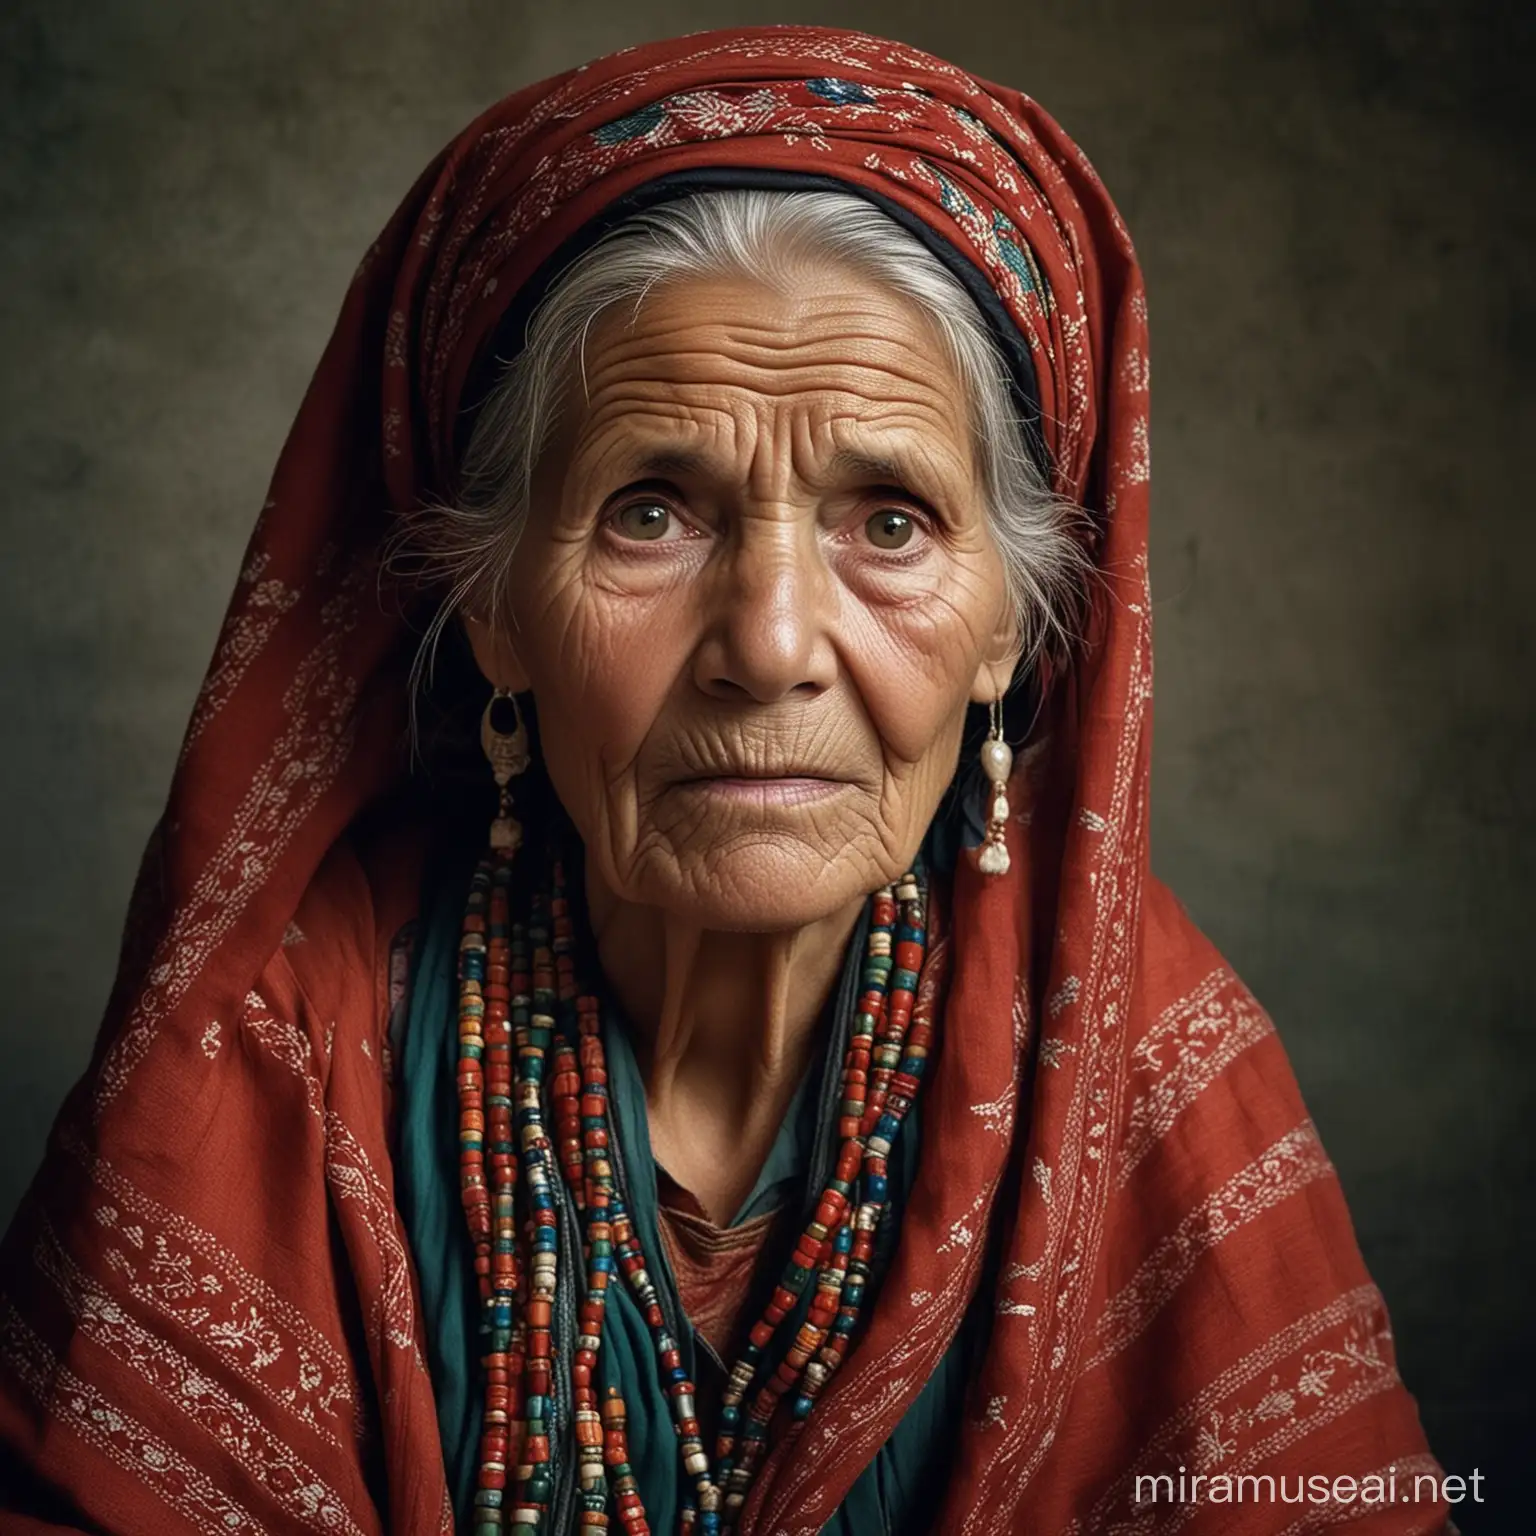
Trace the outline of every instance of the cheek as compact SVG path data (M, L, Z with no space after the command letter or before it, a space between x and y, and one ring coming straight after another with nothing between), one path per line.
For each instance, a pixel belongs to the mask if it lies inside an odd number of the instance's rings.
M527 669L538 710L547 764L561 794L581 783L595 792L629 767L661 713L692 648L684 606L673 594L621 595L592 580L588 571L572 560L562 567L530 562L513 592L519 652Z
M872 679L860 690L882 744L885 760L888 792L903 796L914 792L920 799L939 793L954 774L968 700L965 688L919 682L911 677L891 679L883 676ZM914 815L923 809L917 804L908 808ZM888 813L896 809L888 803Z
M952 770L970 696L983 653L977 608L978 582L938 580L920 600L897 606L860 606L858 628L848 649L849 665L893 771L932 770L946 781Z

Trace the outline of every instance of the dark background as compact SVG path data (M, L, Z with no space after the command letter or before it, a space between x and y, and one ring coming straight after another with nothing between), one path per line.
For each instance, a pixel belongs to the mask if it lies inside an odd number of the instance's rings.
M1153 565L1158 683L1154 862L1274 1014L1350 1199L1364 1252L1392 1307L1404 1374L1448 1471L1483 1470L1486 1504L1456 1510L1466 1533L1531 1530L1532 1266L1532 915L1536 865L1532 471L1532 27L1514 4L1337 0L758 4L641 0L549 4L406 0L8 1L0 26L0 456L5 516L0 608L0 1223L21 1194L64 1088L82 1068L109 982L126 895L268 476L355 263L429 156L482 107L521 83L642 38L744 21L835 21L897 36L1039 96L1091 154L1135 234L1150 285L1155 368Z

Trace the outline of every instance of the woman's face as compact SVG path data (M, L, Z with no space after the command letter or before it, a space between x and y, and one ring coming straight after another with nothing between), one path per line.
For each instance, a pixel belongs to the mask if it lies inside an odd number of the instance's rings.
M588 848L589 873L621 898L659 907L708 928L782 931L832 915L908 868L955 767L967 702L992 700L1006 683L1017 654L1001 559L989 532L962 390L930 326L914 307L857 277L823 269L786 292L738 280L694 281L657 289L638 311L609 312L589 333L584 370L535 477L532 510L511 571L507 612L470 629L482 667L497 684L533 690L547 771Z

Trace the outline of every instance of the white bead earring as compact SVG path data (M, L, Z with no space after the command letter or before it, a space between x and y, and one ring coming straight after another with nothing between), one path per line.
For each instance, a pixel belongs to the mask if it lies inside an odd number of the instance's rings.
M985 837L979 853L979 869L986 875L1003 875L1009 871L1010 857L1006 842L1006 823L1010 812L1006 791L1014 755L1004 739L1002 702L1000 696L990 704L990 730L980 750L981 763L990 787L991 804Z

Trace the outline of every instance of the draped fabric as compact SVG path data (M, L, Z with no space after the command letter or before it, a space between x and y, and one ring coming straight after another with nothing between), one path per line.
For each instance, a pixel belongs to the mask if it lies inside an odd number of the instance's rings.
M88 1073L67 1104L0 1264L0 1530L442 1532L452 1526L414 1277L396 1209L389 1149L389 939L413 914L425 830L394 810L406 771L407 665L422 615L381 576L381 551L399 512L449 488L461 407L494 326L573 235L624 196L677 171L813 173L879 199L950 247L985 280L1029 360L1054 487L1090 510L1096 579L1084 642L1045 691L1042 747L1017 770L1009 876L982 878L967 854L955 872L949 936L935 943L922 989L944 1021L923 1098L923 1146L897 1249L866 1329L805 1428L767 1460L744 1520L753 1535L816 1532L924 1387L983 1283L990 1286L991 1333L959 1426L953 1471L931 1529L948 1533L1433 1531L1445 1508L1404 1496L1431 1461L1339 1189L1268 1019L1149 868L1148 352L1143 284L1125 228L1085 157L1036 103L905 46L838 30L775 28L693 36L616 55L517 93L484 113L430 165L361 265L277 467L134 899L117 985ZM1219 1478L1339 1477L1325 1500L1222 1502ZM1394 1469L1396 1503L1346 1484ZM1175 1495L1181 1474L1211 1479L1204 1492Z

